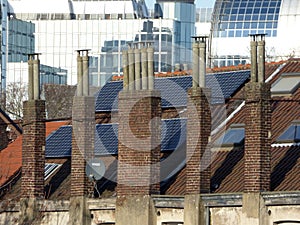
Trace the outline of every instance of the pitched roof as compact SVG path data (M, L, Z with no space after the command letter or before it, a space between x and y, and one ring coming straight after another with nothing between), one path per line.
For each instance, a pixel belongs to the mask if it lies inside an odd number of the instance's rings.
M211 176L212 192L239 192L243 190L244 151L243 146L238 146L231 149L221 149L213 154L211 166L212 166ZM290 146L273 146L271 149L272 165L271 184L272 190L281 191L296 190L300 190L300 183L298 182L300 175L300 147L295 145ZM300 120L300 88L290 96L274 97L272 103L272 141L275 142L277 137L287 128L292 121L296 120ZM178 156L171 167L162 167L165 173L164 179L162 183L162 193L167 194L176 195L184 194L185 190L185 159L183 151L178 151L176 155L171 151L166 151L162 153L162 158L166 158L172 154ZM226 106L230 114L236 110L233 116L226 121L225 128L232 124L244 122L244 117L246 113L242 104L244 97L243 88L238 87L228 97L232 97ZM107 176L97 183L101 193L107 195L114 195L116 184L116 176L117 160L115 159L107 159L106 169ZM268 79L272 84L283 73L296 72L300 72L300 60L296 59L292 59L280 64L271 64L266 69ZM98 94L98 101L110 110L118 92L114 93L113 88L103 94ZM70 184L70 176L66 176L60 187L51 195L57 198L69 197L68 187ZM121 82L111 82L112 87L122 89ZM177 149L184 149L185 141ZM166 78L158 78L162 81L166 81ZM180 81L191 79L192 78L185 78ZM241 83L244 85L248 78ZM215 111L217 117L218 111ZM98 127L104 128L103 125Z
M17 174L20 169L22 165L22 135L21 135L13 142L8 145L7 148L3 149L0 153L0 187L2 186L9 181ZM66 124L68 122L64 121L59 121L61 122L47 122L46 125L46 136L47 136L52 132L59 128L61 126Z
M212 103L217 104L224 103L228 99L234 95L237 90L239 90L250 77L250 70L242 70L238 71L224 72L212 74L207 74L206 78L207 86L212 89ZM185 107L187 100L187 89L192 86L192 76L180 76L178 77L172 77L156 78L154 84L156 89L160 90L161 94L162 102L162 108L177 107ZM113 82L108 82L96 95L96 103L95 107L97 112L110 111L108 112L118 110L118 93L122 90L123 86L123 81L115 81Z

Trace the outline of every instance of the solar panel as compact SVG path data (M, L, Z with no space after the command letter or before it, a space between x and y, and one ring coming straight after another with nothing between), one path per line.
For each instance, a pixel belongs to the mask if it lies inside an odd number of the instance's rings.
M239 71L227 72L211 74L207 74L206 79L207 87L211 88L212 92L212 97L211 104L219 104L224 103L224 100L229 98L233 96L236 91L249 79L250 75L250 70L246 70L244 71ZM187 91L192 85L192 76L183 76L179 77L157 78L155 80L155 88L161 92L162 102L162 108L177 107L185 107L187 103ZM108 82L96 95L96 106L95 104L96 111L112 111L118 109L118 94L122 89L123 85L122 81Z
M98 155L106 155L117 154L118 152L118 124L98 124L97 126L96 124L95 141L95 154Z
M167 120L162 120L161 133L161 151L174 150L186 141L186 119L169 119ZM62 126L56 131L47 137L46 142L46 147L45 154L47 158L71 157L72 141L72 126ZM118 153L118 124L97 124L95 130L95 155L113 155Z
M172 119L168 120L162 120L161 129L161 151L175 150L179 146L186 141L186 119Z
M63 126L61 127L46 138L45 156L48 157L67 157L71 156L72 142L72 126Z
M118 109L118 94L123 88L123 82L121 81L116 81L114 82L109 82L100 89L98 93L97 91L95 98L96 97L95 107L96 111L113 111Z

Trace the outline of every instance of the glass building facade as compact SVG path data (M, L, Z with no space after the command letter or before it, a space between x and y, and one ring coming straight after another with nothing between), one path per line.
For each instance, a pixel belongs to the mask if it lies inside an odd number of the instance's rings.
M215 2L211 24L209 55L209 66L224 66L250 63L249 52L249 34L255 34L262 33L266 34L266 60L271 61L281 60L290 57L300 56L300 45L297 39L298 33L296 26L300 23L300 1L296 0L216 0Z
M251 34L264 33L269 37L277 37L277 32L279 13L281 4L281 0L251 0L247 1L237 0L232 1L217 1L215 10L214 14L213 29L214 32L213 37L226 37L230 38L239 37L247 37Z
M89 49L91 86L101 86L114 75L122 75L122 50L127 47L128 42L154 41L155 55L155 71L159 72L173 69L175 63L186 63L191 57L191 37L194 33L194 8L193 2L181 3L182 7L173 2L168 2L174 8L164 8L164 16L150 18L144 1L129 0L119 1L87 0L83 1L75 0L9 0L6 18L9 18L5 24L12 27L16 27L9 24L18 21L23 21L34 26L34 36L29 28L24 31L29 38L26 44L22 44L23 48L34 46L33 52L41 53L40 58L41 64L60 70L67 71L67 83L73 85L77 83L77 74L76 49ZM21 43L13 41L14 46L6 46L7 41L4 41L6 57L16 58L14 62L26 60L16 56L11 48ZM18 35L17 31L11 31L11 34L3 35L9 39ZM151 24L151 29L145 29L145 23ZM12 73L12 69L6 68L7 72ZM3 64L7 65L8 60L3 60ZM6 75L13 77L15 75L8 74ZM23 51L21 55L27 52Z

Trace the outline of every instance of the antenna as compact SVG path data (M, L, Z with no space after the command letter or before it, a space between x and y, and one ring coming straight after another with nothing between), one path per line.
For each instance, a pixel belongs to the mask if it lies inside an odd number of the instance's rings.
M104 175L106 170L104 162L100 159L98 159L94 158L94 159L89 160L86 165L86 174L91 181L97 181L101 179Z

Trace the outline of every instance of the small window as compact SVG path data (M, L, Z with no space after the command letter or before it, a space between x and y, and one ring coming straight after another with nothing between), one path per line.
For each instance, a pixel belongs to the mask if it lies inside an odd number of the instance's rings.
M47 180L61 165L62 164L51 163L47 163L45 164L44 173L44 180Z
M216 140L214 144L217 146L228 146L241 145L245 137L245 133L244 124L233 124L223 135Z
M277 138L277 142L283 142L296 143L300 142L300 121L296 121L298 122L294 122Z
M271 89L272 95L280 96L281 95L290 95L294 93L298 88L300 83L300 73L289 73L287 74L282 74L280 78L272 85Z

